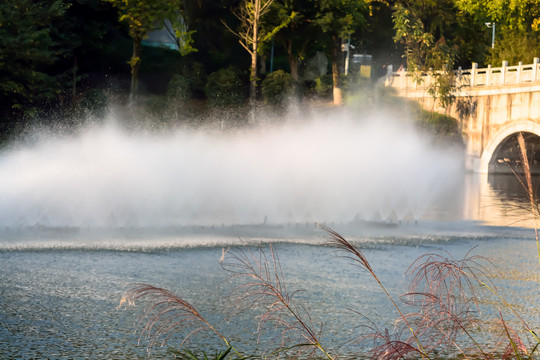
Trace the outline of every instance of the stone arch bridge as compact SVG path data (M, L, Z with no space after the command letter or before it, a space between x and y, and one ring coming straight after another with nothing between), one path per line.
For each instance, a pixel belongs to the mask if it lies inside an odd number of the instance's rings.
M478 68L474 63L471 69L455 71L455 90L453 94L456 98L452 105L445 109L441 106L439 101L429 94L429 89L434 83L433 73L422 74L420 82L415 81L412 74L404 71L396 72L389 71L385 79L385 85L394 88L399 96L419 102L424 109L446 114L459 120L467 153L466 169L479 173L509 172L508 162L517 161L513 149L518 132L523 132L532 159L533 169L538 173L540 169L540 150L540 135L540 60L536 57L531 65L508 66L504 61L501 67Z

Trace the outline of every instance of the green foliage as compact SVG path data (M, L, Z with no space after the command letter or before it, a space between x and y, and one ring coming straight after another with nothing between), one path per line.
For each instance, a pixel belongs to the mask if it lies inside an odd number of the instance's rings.
M227 348L229 349L220 352L216 351L214 354L209 356L206 352L202 351L202 356L198 356L193 352L189 350L185 349L181 351L175 350L170 350L174 355L180 359L185 360L225 360L231 351L232 347Z
M169 82L167 90L166 97L163 96L159 97L159 102L156 98L152 105L156 107L151 111L160 118L163 119L168 111L170 115L174 114L173 118L178 119L179 115L187 113L187 105L192 96L191 84L187 78L181 74L174 74Z
M408 70L414 74L415 82L422 82L422 73L429 72L433 80L429 85L428 92L430 95L439 101L442 107L446 108L452 104L455 98L454 94L455 88L453 71L456 60L458 50L456 46L449 45L443 33L436 23L431 22L429 27L433 29L432 32L427 31L419 10L412 7L406 7L400 4L396 8L392 16L396 33L394 40L403 44L405 48L405 54ZM435 34L441 37L435 42Z
M262 84L262 93L265 103L273 105L279 105L283 104L286 99L291 96L294 89L294 81L289 73L282 70L278 70L268 75L263 81Z
M110 3L120 11L119 21L127 24L128 28L129 34L133 39L140 40L144 39L151 30L162 24L165 19L177 19L180 15L181 1L177 0L158 0L154 1L134 0L127 1L125 0L102 0Z
M165 115L167 108L168 103L167 98L161 95L151 95L147 97L143 100L144 108L153 118L157 119L161 119Z
M187 101L191 96L191 91L190 84L187 78L180 74L174 74L171 79L169 83L167 91L167 95L175 100L180 101Z
M204 66L201 62L195 61L189 61L180 71L181 74L186 80L189 84L190 88L190 92L193 96L198 97L202 97L205 92L205 88L207 80L207 76L206 71Z
M91 89L84 93L82 98L79 104L79 109L83 110L84 113L93 117L102 119L105 116L108 105L108 98L105 92L101 90L97 89Z
M57 96L60 90L55 76L47 71L48 67L60 59L56 49L57 43L52 36L54 21L62 17L68 7L61 0L51 1L12 0L14 1L0 1L0 106L10 107L14 110L25 113L34 112L34 106L48 101Z
M177 43L179 46L181 54L186 54L195 51L192 45L192 38L193 32L187 30L187 27L182 19L182 0L156 0L152 1L140 0L102 0L110 3L119 10L119 21L127 24L129 35L134 40L133 52L131 58L128 62L131 68L132 77L131 94L137 93L138 89L138 73L141 61L141 43L151 30L165 27L165 20L169 20L177 37Z
M242 104L245 98L242 88L242 83L235 70L231 67L227 68L221 69L209 75L205 89L205 93L210 105L215 107L236 106Z
M174 16L168 19L170 22L176 39L177 45L179 49L181 55L184 56L194 52L198 51L194 46L194 42L193 35L195 34L195 30L189 30L188 26L183 17Z
M459 136L459 125L457 120L449 116L437 113L426 112L424 115L425 123L428 129L429 129L435 134L442 137L453 137L457 135Z
M407 63L407 70L414 72L424 70L426 63L426 57L427 53L433 44L433 35L425 31L423 23L414 11L398 3L392 16L394 24L395 33L394 41L403 43L405 47L405 55Z
M503 61L508 61L510 66L516 65L520 62L528 63L532 63L534 57L540 57L540 32L536 32L530 31L525 33L515 30L504 29L499 32L502 33L499 37L495 47L492 51L490 62L495 67L500 67Z
M357 30L363 27L367 24L366 19L369 13L368 0L319 0L317 3L317 13L313 21L318 27L322 33L321 43L323 43L327 53L330 57L332 68L333 89L341 89L339 68L341 59L341 42ZM341 96L339 91L332 93L336 95L334 99L334 104L341 104Z
M308 51L308 46L316 41L316 35L321 33L316 28L312 21L315 16L315 8L310 0L282 0L273 2L271 9L262 26L265 31L270 31L274 33L273 38L276 48L281 47L286 53L291 75L295 81L299 81L298 63L304 60Z
M454 102L456 98L454 94L455 89L454 74L453 70L449 70L446 68L438 72L433 73L433 81L428 87L428 94L439 101L441 106L446 109Z
M531 30L538 30L540 15L540 3L536 0L508 0L504 1L500 0L496 1L490 0L454 0L457 7L461 10L472 14L480 21L494 21L503 28L505 27L522 32L527 32Z
M265 33L261 40L258 44L257 52L261 53L270 40L274 38L278 32L279 32L283 29L287 28L295 19L299 17L299 13L293 10L289 13L283 14L283 12L280 12L279 23L268 28L262 27L261 26L261 30Z
M516 64L520 61L526 62L531 61L534 57L539 55L538 48L540 44L540 4L537 0L503 1L479 0L454 0L458 8L463 12L471 15L476 22L482 24L486 22L495 23L495 48L491 53L490 61L493 66L500 66L503 60L507 60L511 64ZM487 33L491 34L491 30L484 27ZM486 35L486 44L491 44L487 40Z
M366 16L369 11L366 0L318 0L316 3L317 13L314 22L319 26L323 33L329 34L338 38L345 38L359 28L366 25Z
M327 97L331 95L332 90L333 86L333 82L332 75L324 75L320 77L318 77L315 81L315 90L316 94L320 97Z

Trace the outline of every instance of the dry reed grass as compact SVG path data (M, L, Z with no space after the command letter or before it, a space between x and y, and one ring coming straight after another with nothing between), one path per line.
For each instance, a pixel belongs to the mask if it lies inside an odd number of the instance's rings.
M275 355L286 356L286 358L313 357L317 350L321 352L323 356L333 360L335 356L321 344L322 325L315 325L309 312L300 302L295 301L295 295L299 290L288 291L278 254L273 245L269 245L269 255L260 246L256 252L248 252L240 248L231 249L221 266L230 273L233 280L237 279L241 282L232 292L229 299L233 307L244 309L261 308L263 312L258 318L257 334L261 334L264 327L269 326L280 331L279 347L272 352Z
M143 299L149 299L149 302L143 311L141 317L143 323L141 331L141 339L148 339L148 350L159 343L163 347L173 334L186 333L179 347L180 349L189 343L190 338L201 332L209 332L216 335L230 348L236 352L239 358L243 358L222 334L212 325L203 316L194 306L179 296L165 289L146 284L137 284L128 290L121 299L119 307L123 305L135 305L135 301Z
M425 254L413 261L405 275L410 285L406 293L399 295L399 304L385 287L361 249L330 228L323 226L323 230L329 235L327 244L341 251L343 257L371 275L396 310L398 316L392 331L385 329L381 331L374 323L369 322L368 333L360 335L357 340L372 340L371 358L382 360L413 359L438 359L440 349L454 348L453 354L456 358L471 359L514 359L531 360L535 358L540 342L538 337L517 312L497 291L490 279L495 267L488 259L468 252L463 259L455 259L449 253L442 251ZM263 358L310 359L320 356L334 360L339 356L322 344L322 326L313 321L307 308L296 300L297 291L288 289L278 254L273 245L269 245L267 251L261 247L257 248L237 247L227 250L223 255L222 268L230 273L232 282L237 284L227 299L230 305L227 311L259 310L257 333L268 327L277 330L276 346ZM232 352L224 354L239 359L252 358L244 355L193 306L182 298L164 289L146 284L139 284L130 289L122 299L121 303L133 304L137 300L145 298L150 301L142 314L144 321L141 336L149 341L149 347L165 344L175 332L184 335L179 348L187 346L191 337L203 332L216 334ZM482 314L479 303L488 293L497 298L498 326L500 339L490 338L498 346L490 348L479 340L488 321L487 314ZM513 329L503 315L504 311L509 313L522 324L522 329ZM523 338L523 329L533 336L533 346L529 351ZM187 351L194 358L194 354Z
M535 237L537 245L538 257L540 264L540 242L538 234L537 224L537 220L536 215L538 210L536 206L537 203L536 199L536 195L533 188L532 181L529 159L528 160L527 150L523 134L521 131L517 136L520 151L521 161L526 182L521 181L520 177L518 175L518 179L521 183L528 195L529 200L530 204L530 211L534 225Z

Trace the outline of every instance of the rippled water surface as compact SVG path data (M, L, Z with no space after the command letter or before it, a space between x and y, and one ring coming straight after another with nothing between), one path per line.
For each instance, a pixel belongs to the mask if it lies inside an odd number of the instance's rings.
M185 246L183 237L152 238L144 236L144 246L132 235L121 238L117 235L115 248L111 245L80 249L59 244L70 243L71 236L57 240L54 246L47 249L30 246L0 251L0 347L2 358L93 359L134 359L147 357L146 341L139 342L137 308L117 309L124 291L135 283L149 283L172 290L193 304L240 348L250 353L256 353L268 339L262 339L259 345L255 336L256 324L252 314L228 318L224 315L225 299L232 287L219 263L223 248L237 242L234 238L221 235L204 237L214 239L213 245L205 245L201 237L194 236L200 246ZM474 253L492 258L503 270L494 280L508 300L520 310L526 321L540 326L539 294L536 247L531 230L488 227L473 227L457 224L455 228L443 229L417 226L398 231L375 232L359 236L349 234L353 241L364 248L365 254L389 291L396 296L404 290L403 274L412 260L422 254L442 248L458 258L475 246ZM323 231L313 229L313 234L302 238L289 237L285 239L253 238L257 241L275 242L290 290L304 289L298 296L307 306L315 322L323 324L325 339L332 346L345 343L362 332L360 325L366 325L366 318L382 328L391 328L395 314L375 282L367 274L338 256L334 249L321 245ZM204 336L193 340L192 347L212 350L221 346L220 339ZM169 358L165 348L155 347L150 358ZM170 345L178 345L181 341L172 339ZM466 232L458 235L462 228L467 228ZM352 230L343 228L345 235ZM2 241L4 247L10 244Z

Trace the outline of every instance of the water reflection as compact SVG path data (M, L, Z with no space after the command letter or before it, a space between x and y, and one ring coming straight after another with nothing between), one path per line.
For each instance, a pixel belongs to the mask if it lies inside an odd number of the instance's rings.
M468 220L479 221L487 225L502 226L510 226L533 227L534 225L532 218L530 204L527 193L520 180L515 174L468 174L465 178L465 183L463 195L463 219ZM540 177L533 177L533 188L537 188L539 183Z

